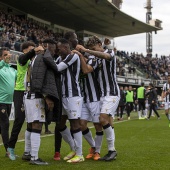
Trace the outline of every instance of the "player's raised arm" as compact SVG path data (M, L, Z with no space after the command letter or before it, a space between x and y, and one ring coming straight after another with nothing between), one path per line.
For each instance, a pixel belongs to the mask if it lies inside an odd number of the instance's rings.
M104 49L103 51L96 51L88 49L87 49L81 45L77 45L76 49L79 51L84 52L86 52L99 58L106 59L106 60L110 60L111 59L111 55L108 53L104 53Z
M89 74L87 73L93 72L93 67L91 65L87 64L88 59L83 56L84 55L79 52L80 51L74 50L72 50L72 52L78 54L80 58L81 63L81 67L82 71L84 74Z

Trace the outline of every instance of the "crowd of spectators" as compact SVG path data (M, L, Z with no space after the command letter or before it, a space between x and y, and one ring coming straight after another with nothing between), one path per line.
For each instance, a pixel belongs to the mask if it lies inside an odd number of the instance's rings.
M28 41L32 41L37 45L41 43L44 39L49 38L56 40L59 38L63 37L63 34L55 33L51 30L49 30L46 26L42 26L42 24L38 23L38 22L31 19L26 19L24 16L20 15L18 16L13 14L6 11L0 10L0 46L3 47L3 46L7 47L12 50L19 51L21 51L21 46L23 42ZM117 61L117 66L116 71L117 69L117 75L124 76L125 76L125 71L124 66L125 68L125 61L120 61L118 58Z
M134 53L127 53L123 51L119 51L117 54L125 60L126 60L127 64L133 63L131 64L133 64L139 69L146 73L146 78L152 78L156 80L165 80L167 75L170 73L170 56L162 56L159 58L157 54L155 57L149 55L145 56L143 54L139 54L134 52Z
M21 51L21 44L26 41L32 41L37 45L43 41L44 39L49 38L55 39L55 40L61 37L63 37L63 34L55 33L51 30L50 30L45 26L43 26L39 23L38 22L31 19L27 19L22 15L18 16L1 10L0 13L0 45L1 47L4 46L17 51Z
M47 27L32 19L28 19L26 18L22 15L15 15L6 11L0 10L0 46L3 47L3 46L7 47L12 50L19 51L21 51L21 44L26 41L32 41L37 45L41 43L44 39L49 38L56 40L59 38L63 37L63 33L54 33L51 29L50 31ZM142 70L146 73L146 78L153 78L157 80L164 80L166 76L170 71L170 57L161 56L161 58L156 57L146 56L146 57L141 54L135 53L130 53L122 51L117 51L117 55L121 57L122 59L117 58L117 75L124 76L126 75L126 72L132 74L136 73L136 67ZM125 64L128 64L127 72L125 69ZM132 65L128 63L133 63L133 65Z

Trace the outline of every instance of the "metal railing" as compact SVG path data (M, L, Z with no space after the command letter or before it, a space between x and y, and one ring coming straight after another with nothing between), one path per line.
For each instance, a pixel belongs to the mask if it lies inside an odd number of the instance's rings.
M150 84L148 83L152 83L151 82L157 87L163 87L163 84L167 81L163 80L157 80L147 79L136 77L130 76L129 77L127 73L126 76L121 76L117 75L117 80L119 84L135 85L141 85L142 82L144 82L146 86ZM22 52L14 51L15 50L11 50L10 49L11 55L12 53L11 60L10 64L12 65L16 65L17 61L19 55L23 54Z

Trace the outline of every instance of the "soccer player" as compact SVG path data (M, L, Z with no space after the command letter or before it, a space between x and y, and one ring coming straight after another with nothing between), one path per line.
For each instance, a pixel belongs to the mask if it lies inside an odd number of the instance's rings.
M59 160L61 159L60 152L61 144L62 140L62 136L60 132L59 131L58 125L56 125L55 130L55 153L53 159L55 160ZM69 31L70 32L66 32L64 35L64 37L68 42L70 46L71 51L72 50L75 49L76 45L78 44L77 35L76 36L75 32ZM62 115L62 121L59 123L64 125L66 124L66 120L68 119L67 115Z
M38 51L42 50L42 48L41 46L35 47L35 45L33 42L29 42L29 41L22 44L22 50L24 54L21 54L18 59L17 64L17 77L14 94L14 102L15 114L15 118L13 126L11 133L11 136L9 140L9 144L8 149L9 157L11 160L15 160L16 158L14 151L14 150L20 131L25 120L25 111L23 101L24 91L26 90L24 86L24 78L27 71L30 60L35 56ZM31 157L30 154L26 153L24 153L22 159L30 160ZM29 136L30 132L30 130L28 127L25 133L25 134L26 140L27 138L26 136Z
M100 93L98 84L97 79L97 69L96 71L97 65L97 60L95 56L88 56L88 59L84 57L81 53L75 50L71 51L77 53L80 57L82 72L81 78L80 78L82 90L84 98L84 100L80 121L82 133L87 142L90 144L91 148L90 147L90 152L86 157L86 159L90 159L92 158L97 161L100 157L100 151L102 142L103 134L102 127L100 123L99 124L100 106ZM87 126L88 121L92 121L95 127L96 131L95 141L94 138L93 140L92 134L88 127Z
M70 163L75 163L84 161L84 158L82 154L82 132L81 132L79 119L81 115L81 113L83 98L81 97L81 93L79 84L78 79L79 79L80 67L80 59L78 55L76 54L72 54L70 49L69 42L65 39L60 39L57 44L58 52L60 56L57 60L56 63L57 68L59 72L62 72L62 93L63 115L67 115L68 118L70 122L71 132L67 128L65 124L61 123L60 126L60 133L61 133L64 140L69 144L72 151L63 159ZM72 132L72 134L74 138L74 141L71 135Z
M165 114L167 118L169 121L169 128L170 126L170 115L169 111L170 107L170 75L169 73L167 81L163 86L162 93L162 97L165 101Z
M79 45L76 47L78 51L85 52L86 52L97 57L98 57L99 73L99 81L101 92L101 99L100 97L101 105L101 111L99 119L102 126L106 135L107 142L108 146L108 153L103 157L98 159L101 160L109 161L116 158L117 154L114 143L115 143L115 135L114 130L111 125L112 123L112 117L116 111L117 108L119 103L120 97L120 93L116 78L116 58L114 54L113 50L107 50L109 49L104 50L102 46L102 43L98 37L94 36L87 41L86 45L88 49L84 48L83 46Z
M137 91L137 95L138 109L138 113L139 119L144 119L141 115L141 109L143 113L144 112L145 119L146 117L145 102L145 91L144 84L142 81L141 85L142 86L138 88Z
M11 55L8 48L4 47L0 48L0 58L2 58L2 60L0 62L0 122L1 134L4 146L6 151L6 155L8 155L7 148L8 148L9 136L9 117L13 100L13 96L17 72L14 68L10 67L9 63L10 61Z

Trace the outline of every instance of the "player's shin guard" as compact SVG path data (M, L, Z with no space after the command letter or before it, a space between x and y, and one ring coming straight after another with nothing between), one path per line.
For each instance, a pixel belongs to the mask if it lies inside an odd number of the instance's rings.
M95 152L100 153L102 143L103 135L103 131L99 132L96 132L95 141Z
M76 155L81 156L82 156L82 133L80 129L79 129L72 131L72 133L74 138L76 149Z
M37 160L38 159L38 155L40 144L40 136L41 130L38 130L32 129L31 135L30 140L31 138L31 160Z
M86 130L82 132L83 135L86 140L93 149L95 146L95 142L92 136L92 134L90 130L89 129L88 127Z
M115 150L114 141L115 143L115 139L114 128L113 130L109 123L107 125L103 126L103 128L105 132L108 146L108 150L111 151Z
M27 128L27 130L25 132L25 152L30 153L31 151L31 129Z
M67 126L65 126L64 129L60 129L60 132L65 142L68 143L72 151L75 151L75 144L69 129L68 130Z
M141 111L138 111L138 117L141 118Z
M169 121L170 121L170 114L168 113L166 113L166 116Z

